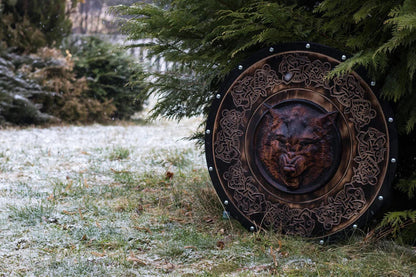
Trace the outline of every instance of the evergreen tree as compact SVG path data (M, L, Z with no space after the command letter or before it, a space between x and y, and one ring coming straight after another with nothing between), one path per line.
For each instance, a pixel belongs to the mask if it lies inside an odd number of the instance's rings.
M296 0L268 0L264 1L234 0L227 1L219 0L159 0L152 4L138 3L129 7L118 7L117 12L130 17L123 25L123 29L130 39L153 38L145 46L149 48L151 56L161 56L175 66L164 72L154 72L151 81L147 87L148 93L156 93L161 97L155 108L153 115L179 119L199 114L207 114L212 99L226 73L238 63L258 49L283 42L296 41L307 41L321 43L341 50L350 54L351 58L336 68L331 74L341 74L361 66L365 67L374 81L381 87L383 97L393 103L397 116L397 121L402 141L415 144L416 104L416 0L393 0L389 1L373 0L327 0L319 2ZM414 158L415 153L409 152L404 144L400 159L406 162L399 164L400 189L413 197L416 186L416 162ZM386 217L386 222L394 223L390 218L410 219L414 223L416 219L415 213L409 212Z
M60 43L62 39L68 35L71 31L71 23L69 19L68 11L66 10L67 0L0 0L0 41L5 42L5 47L13 47L20 52L34 52L41 47L48 46L52 46ZM73 7L79 0L69 0Z

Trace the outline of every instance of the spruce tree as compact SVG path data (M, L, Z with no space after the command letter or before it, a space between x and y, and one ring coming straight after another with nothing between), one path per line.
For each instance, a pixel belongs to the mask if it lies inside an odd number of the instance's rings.
M149 48L150 56L161 57L175 65L165 72L153 72L147 87L148 93L157 93L160 99L155 108L153 115L179 119L200 114L206 114L219 85L229 70L258 49L280 43L294 41L307 41L321 43L341 50L350 54L350 58L335 69L331 75L342 74L361 66L366 68L370 76L381 88L381 96L392 103L395 109L400 138L407 145L401 145L401 153L398 174L400 181L398 187L413 198L416 187L416 175L415 146L416 102L416 0L393 0L389 1L373 0L327 0L318 2L298 0L264 1L236 0L225 1L221 0L160 0L150 4L143 3L117 8L118 13L130 16L122 28L130 39L151 38L150 42L141 45ZM416 218L415 212L389 213L384 220L394 227L400 226L397 221L410 220L414 225Z

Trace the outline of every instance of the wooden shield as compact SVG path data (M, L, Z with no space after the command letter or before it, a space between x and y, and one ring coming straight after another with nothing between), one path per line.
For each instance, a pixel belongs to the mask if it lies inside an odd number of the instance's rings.
M206 155L209 172L216 190L224 204L225 209L251 231L261 228L278 230L283 233L317 238L332 235L350 227L359 227L382 206L388 198L396 161L397 143L393 117L388 107L379 100L375 92L376 84L365 79L365 72L355 72L331 79L327 78L327 73L349 57L332 48L310 43L292 43L279 45L262 50L231 72L214 98L206 126Z

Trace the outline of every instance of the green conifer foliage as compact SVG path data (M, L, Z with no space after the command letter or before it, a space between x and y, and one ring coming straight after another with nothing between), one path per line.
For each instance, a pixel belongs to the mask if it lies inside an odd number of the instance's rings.
M34 52L41 47L48 46L52 46L61 42L61 40L71 32L71 23L69 19L69 15L66 10L67 0L0 0L0 40L6 43L7 47L14 47L21 52ZM70 0L73 6L79 1L77 0Z
M154 110L154 116L165 116L178 119L203 113L207 114L210 103L226 73L239 62L261 48L288 41L307 41L320 43L345 51L349 58L334 70L332 74L341 74L361 66L365 67L382 91L382 96L393 104L396 114L396 122L404 141L414 141L416 118L416 0L353 0L349 1L337 0L312 1L294 0L268 0L264 1L232 0L228 1L220 0L160 0L152 4L140 3L127 7L118 7L116 11L129 16L122 29L128 34L130 39L151 38L150 42L145 44L150 50L151 56L162 56L165 60L173 62L176 66L165 72L156 72L147 87L147 91L159 94L160 100ZM409 163L399 165L400 189L406 191L414 191L414 182L416 174L416 162L413 154L402 150L400 159ZM396 214L402 219L406 217L415 222L414 212ZM407 145L399 145L404 149ZM401 224L393 224L395 228Z
M84 93L88 98L95 99L103 104L109 101L115 106L116 110L110 116L115 119L129 119L134 113L142 110L145 98L141 96L142 85L129 85L129 81L137 79L141 79L142 72L142 68L139 64L134 62L134 59L118 46L112 44L92 35L91 37L74 37L66 39L62 45L73 55L74 63L74 71L78 78L85 77L87 80L88 88Z

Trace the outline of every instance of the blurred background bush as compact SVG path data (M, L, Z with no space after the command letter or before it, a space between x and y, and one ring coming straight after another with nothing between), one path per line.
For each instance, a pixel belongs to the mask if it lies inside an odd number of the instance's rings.
M93 26L88 20L90 10L99 10L101 14L106 15L103 11L108 1L93 1L63 0L0 0L0 125L54 124L61 123L103 123L117 119L125 120L141 110L146 97L142 93L142 88L139 80L143 75L143 70L140 64L118 45L106 41L89 32L88 25L102 31L102 26L109 26L103 19L98 18L97 24ZM88 35L77 35L72 33L72 20L81 27L77 29ZM135 85L128 85L132 78L136 79ZM114 26L110 26L106 30L114 30Z

